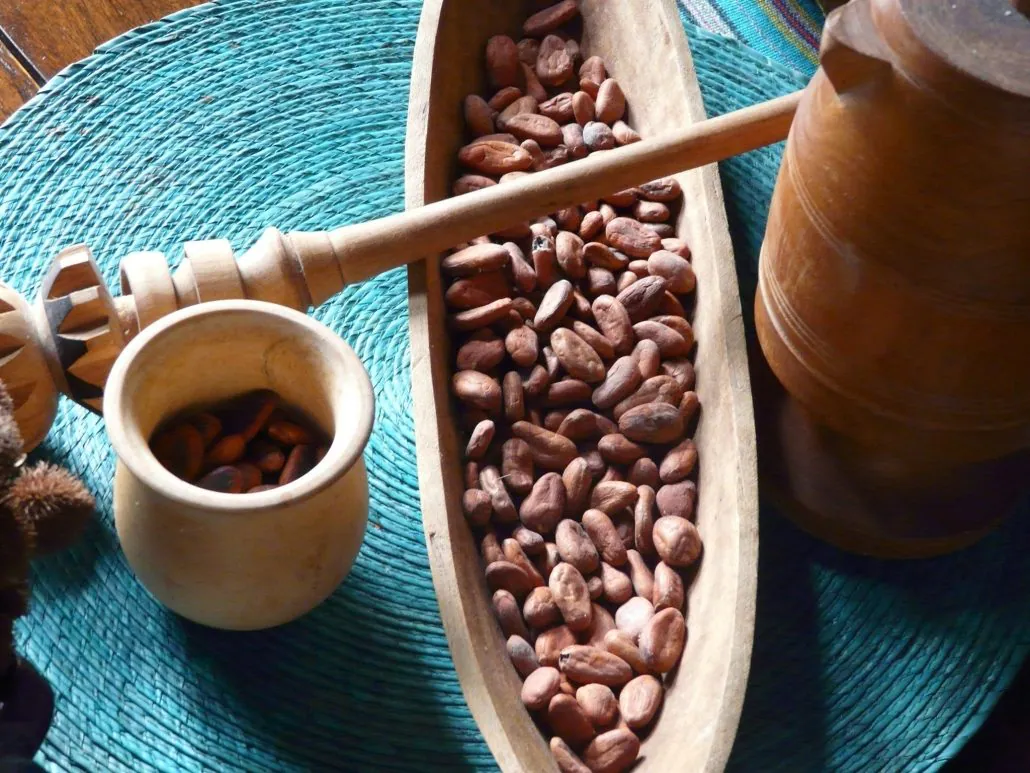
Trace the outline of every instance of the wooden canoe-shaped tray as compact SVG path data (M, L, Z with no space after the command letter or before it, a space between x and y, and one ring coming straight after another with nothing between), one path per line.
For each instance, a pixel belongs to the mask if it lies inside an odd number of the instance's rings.
M635 771L722 771L734 742L744 696L752 649L757 576L757 487L755 433L738 285L717 169L711 165L679 175L685 202L675 223L676 235L691 245L697 289L691 320L697 341L694 361L701 412L694 438L699 450L697 526L704 541L704 556L686 594L687 643L679 666L669 674L662 712L643 742ZM455 356L449 337L439 256L409 266L412 384L422 512L430 562L443 622L468 706L503 771L558 771L545 738L520 700L521 680L506 654L505 639L494 616L477 543L462 508L465 435L450 388ZM483 56L488 38L499 33L522 38L522 23L540 4L503 0L425 0L414 56L406 154L406 206L413 208L448 197L458 174L457 150L468 141L461 109L466 94L487 94ZM580 0L582 56L600 55L626 95L628 122L645 138L706 118L690 53L674 0Z

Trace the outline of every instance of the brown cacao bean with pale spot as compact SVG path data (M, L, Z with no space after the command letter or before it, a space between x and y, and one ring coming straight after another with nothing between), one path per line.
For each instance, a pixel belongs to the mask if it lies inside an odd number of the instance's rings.
M655 614L654 607L649 599L637 596L628 600L618 608L615 615L616 625L618 629L626 632L636 641L645 626Z
M511 636L507 639L506 646L509 657L516 670L523 679L527 678L533 671L537 670L540 666L533 648L525 638L518 636Z
M610 127L603 123L596 121L591 121L583 125L583 136L584 142L589 149L594 152L613 149L617 143Z

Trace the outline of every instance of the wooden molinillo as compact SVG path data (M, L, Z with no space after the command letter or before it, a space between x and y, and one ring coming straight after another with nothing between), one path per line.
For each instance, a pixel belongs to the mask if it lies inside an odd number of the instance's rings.
M220 239L186 242L182 261L173 272L162 253L145 251L129 253L121 262L119 296L108 290L89 247L77 244L58 253L44 279L34 311L12 288L0 284L0 376L14 398L17 419L29 451L43 440L54 418L59 392L101 414L107 373L127 342L156 320L176 310L207 301L244 298L271 302L302 311L318 306L350 284L437 253L456 244L604 195L687 169L692 169L784 139L800 94L792 95L670 131L637 143L579 160L508 183L363 223L328 231L284 233L271 227L237 260L229 241Z

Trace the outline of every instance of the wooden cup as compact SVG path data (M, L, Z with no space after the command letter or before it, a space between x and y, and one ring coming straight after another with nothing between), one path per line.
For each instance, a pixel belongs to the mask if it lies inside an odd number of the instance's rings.
M249 630L276 626L305 614L328 597L348 573L360 548L367 522L368 494L363 452L373 424L374 398L369 376L353 350L330 329L300 312L267 302L235 300L204 303L178 311L149 326L124 349L111 370L105 400L105 420L118 459L114 489L115 525L128 562L143 585L164 605L186 618L215 628ZM255 389L274 389L286 404L302 407L332 440L326 456L307 474L287 485L260 493L232 494L208 491L178 478L158 461L147 444L152 431L165 419L195 405L215 402Z

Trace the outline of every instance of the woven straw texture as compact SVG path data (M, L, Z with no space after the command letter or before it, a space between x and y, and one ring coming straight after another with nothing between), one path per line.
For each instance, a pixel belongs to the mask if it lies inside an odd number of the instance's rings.
M353 345L371 373L377 399L376 426L367 450L371 492L370 524L356 567L330 600L295 624L260 633L223 633L185 623L156 604L134 580L119 550L110 515L114 457L101 420L66 400L40 454L66 464L88 481L98 498L100 520L73 551L36 563L32 612L18 627L20 649L51 680L57 699L55 722L37 760L52 771L493 770L497 768L462 698L439 618L421 528L410 405L405 270L397 270L347 291L313 313ZM121 37L57 78L0 131L0 274L24 295L34 296L46 264L62 246L89 242L111 285L117 287L117 261L132 249L162 249L176 263L186 239L227 237L241 253L268 224L291 230L333 227L397 211L403 207L403 137L412 51L420 7L418 0L227 0L188 11ZM977 547L943 560L893 565L844 556L807 538L767 508L762 514L759 612L751 680L731 769L743 771L935 770L975 730L1020 663L1030 642L1028 533L1026 513ZM707 107L715 115L798 88L803 76L738 44L687 25ZM747 154L721 165L748 316L758 250L781 147Z

